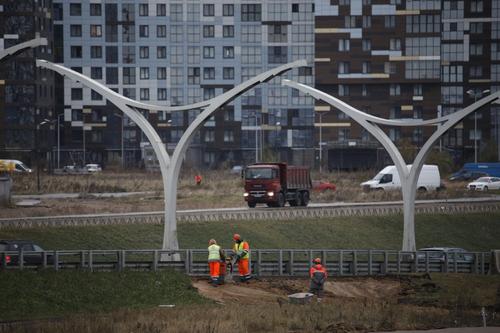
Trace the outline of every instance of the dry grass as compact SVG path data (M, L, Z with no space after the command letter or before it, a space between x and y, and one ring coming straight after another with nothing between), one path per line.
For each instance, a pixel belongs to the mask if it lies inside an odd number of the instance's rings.
M163 187L159 173L133 172L106 172L90 175L66 175L62 176L46 175L42 177L42 193L80 193L80 199L58 200L44 199L39 207L4 209L0 211L0 217L39 216L96 213L115 213L141 211L158 211L164 209L163 194ZM193 209L239 207L246 206L242 197L243 187L243 182L238 174L231 174L227 171L204 171L202 184L197 186L194 181L195 170L185 169L181 174L178 185L178 209ZM312 202L361 202L402 200L400 191L385 191L363 192L359 184L373 176L374 172L336 172L319 174L313 171L312 179L327 180L337 185L337 191L327 191L323 193L313 192L312 197ZM492 194L466 191L464 182L451 182L446 184L446 190L437 192L419 193L416 199L440 199L481 196ZM14 194L27 194L36 192L36 175L17 175L14 180ZM111 198L99 199L89 197L87 193L98 193L100 192L152 192L149 194L126 198L115 199Z
M277 303L254 306L233 304L227 306L205 305L184 306L173 308L161 308L146 310L119 310L107 315L81 315L63 319L49 320L27 323L7 325L0 328L0 332L71 332L75 333L104 332L204 332L355 332L363 332L379 330L412 329L424 329L456 326L457 318L462 325L478 325L480 319L476 311L466 311L461 313L459 319L453 310L393 304L382 301L335 299L331 303L323 304L297 305Z

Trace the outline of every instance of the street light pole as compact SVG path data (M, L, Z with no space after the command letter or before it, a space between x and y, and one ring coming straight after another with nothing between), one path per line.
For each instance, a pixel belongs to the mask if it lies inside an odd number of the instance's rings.
M257 163L259 162L258 145L258 114L256 109L255 112L255 163Z
M57 116L57 168L60 169L60 117L64 115L64 113L62 113Z
M40 173L40 166L39 159L40 161L39 146L39 131L40 127L46 124L51 122L50 120L46 119L45 119L41 122L36 124L35 148L36 154L37 175L37 192L39 193L41 188Z
M121 164L123 170L125 168L125 164L124 145L124 118L122 115L115 113L113 114L121 119ZM171 122L170 120L169 122Z
M474 112L474 162L477 163L478 161L477 154L478 156L477 145L477 112L478 111ZM478 98L482 97L483 94L486 94L490 92L489 88L480 92L476 92L476 91L471 89L466 92L469 96L474 97L474 103L476 102Z

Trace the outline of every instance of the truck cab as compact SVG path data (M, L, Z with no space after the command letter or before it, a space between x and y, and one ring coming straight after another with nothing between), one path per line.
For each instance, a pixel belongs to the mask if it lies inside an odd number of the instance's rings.
M292 206L306 206L309 201L309 191L312 186L308 168L289 166L285 163L258 163L245 167L243 175L245 180L244 193L245 200L250 208L254 208L257 203L264 203L271 207L283 207L287 201Z

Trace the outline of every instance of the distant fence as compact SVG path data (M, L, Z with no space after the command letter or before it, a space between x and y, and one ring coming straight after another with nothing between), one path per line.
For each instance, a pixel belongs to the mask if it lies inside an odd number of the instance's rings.
M363 276L376 275L443 272L443 273L459 273L488 274L491 260L490 252L475 252L437 253L423 252L407 252L384 250L318 250L307 249L303 250L295 249L260 249L251 251L251 263L252 273L258 276L307 276L313 258L321 257L330 275L341 276ZM189 275L200 276L208 275L207 250L195 249L187 249L176 251L152 250L86 250L27 252L29 251L9 252L0 252L0 269L7 270L26 270L47 269L60 270L79 269L89 271L120 271L127 270L156 271L164 269L172 269L184 272ZM161 256L166 255L179 254L180 261L162 261Z

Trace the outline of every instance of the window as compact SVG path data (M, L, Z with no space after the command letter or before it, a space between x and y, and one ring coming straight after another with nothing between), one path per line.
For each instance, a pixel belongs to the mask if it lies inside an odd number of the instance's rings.
M232 67L223 67L223 79L234 79L234 68Z
M482 68L482 66L471 66L470 69L470 77L473 78L478 78L482 77L483 73Z
M223 49L223 58L234 58L234 47L232 46L224 46Z
M102 26L100 25L90 25L90 36L93 37L102 37Z
M136 68L134 67L125 67L124 66L122 75L123 77L123 84L126 85L132 84L136 84Z
M188 84L193 85L200 84L200 68L198 67L188 67Z
M367 96L371 95L369 93L369 91L366 84L362 84L362 96Z
M149 68L147 67L141 67L140 70L140 79L149 79L150 75L149 77Z
M91 78L94 79L98 80L102 79L102 76L103 72L101 67L91 67Z
M157 37L160 38L164 38L166 37L166 33L167 29L166 30L166 25L158 25L157 28Z
M208 129L205 131L204 140L206 142L214 142L215 140L215 131L210 129Z
M277 46L271 46L273 47L268 47L268 60L269 64L273 64L286 63L287 61L287 47Z
M81 25L70 25L70 36L73 37L81 37L82 35L82 29Z
M298 13L299 11L299 4L295 3L296 4L292 4L292 12L294 13Z
M148 16L149 8L148 4L139 4L139 16Z
M203 28L203 37L210 38L214 37L214 26L212 25L204 25Z
M167 74L166 67L158 67L157 70L157 79L160 80L165 80L167 78Z
M338 141L347 141L349 139L350 135L350 130L346 128L342 128L338 130Z
M106 63L118 63L118 47L116 46L106 46Z
M106 84L118 84L118 68L116 67L107 67L106 70Z
M363 16L362 21L363 19L362 26L364 28L371 28L372 24L371 20L371 16Z
M183 18L183 5L181 4L170 4L170 20L173 22L182 22Z
M81 16L81 4L79 3L70 3L70 16Z
M196 25L188 25L187 28L187 39L188 43L199 43L200 41L200 27Z
M166 57L166 52L167 54L166 47L164 46L158 46L157 49L157 59L165 59Z
M147 25L139 25L139 36L142 37L149 37L149 26Z
M203 78L206 80L214 80L215 78L215 68L213 67L207 67L205 68L204 69L204 73Z
M198 64L200 61L200 47L196 46L188 46L187 52L188 56L187 61L188 59L188 64Z
M93 90L91 90L91 100L102 100L103 98L103 96Z
M149 100L150 98L149 92L149 88L140 88L140 100Z
M390 95L393 96L397 96L401 95L401 88L399 84L390 84Z
M285 25L278 24L274 24L272 25L268 25L268 41L274 43L274 42L279 43L277 42L282 43L287 42L287 26Z
M348 39L339 39L338 47L338 51L343 51L345 52L350 50L350 40Z
M407 56L439 56L441 49L440 37L413 37L409 38L406 38L405 47L405 51Z
M71 58L82 58L82 47L80 46L71 46L70 50L71 52Z
M71 99L74 100L82 100L83 98L83 89L81 88L72 88L71 91Z
M395 16L384 16L384 27L387 28L395 28Z
M123 46L122 49L122 53L123 63L129 64L134 63L135 63L135 47L133 46Z
M203 58L214 58L215 56L215 48L212 46L204 46L203 49Z
M214 16L214 4L203 4L203 16Z
M473 13L479 13L483 12L483 0L472 0L470 4L470 11Z
M356 17L354 16L345 16L344 19L345 22L344 25L345 28L356 28Z
M223 4L223 16L234 16L234 4Z
M102 11L101 4L90 4L90 16L100 16L102 15Z
M406 32L411 33L437 33L441 32L441 19L440 15L411 15L406 17ZM450 31L457 31L457 24L458 23L454 22L450 24Z
M362 65L362 73L365 73L366 74L371 72L371 63L369 62L363 62Z
M470 55L482 55L483 53L483 45L481 44L470 44Z
M470 25L470 32L476 34L482 34L483 32L483 23L481 22L471 22Z
M124 25L126 24L122 25L122 40L124 43L131 42L135 42L135 25Z
M398 38L391 38L390 41L390 48L388 48L392 51L400 51L401 49L401 40Z
M183 32L183 26L181 25L173 25L171 26L170 41L173 42L179 43L184 41Z
M140 58L143 59L148 59L149 57L149 47L147 46L140 46L139 48Z
M157 99L160 100L167 100L167 89L165 88L158 88L157 91Z
M246 22L254 22L261 21L261 5L259 4L242 4L241 7L241 21Z
M91 46L90 52L91 54L91 58L102 58L102 47L100 46Z
M350 66L349 62L339 62L338 65L338 73L341 74L348 74L349 72Z
M363 39L362 42L362 50L366 52L371 50L371 40L367 39Z
M422 84L414 84L413 87L413 95L416 96L421 96L423 95L422 88Z
M234 37L234 26L232 25L224 25L223 28L223 37L226 38L230 38Z
M136 98L136 90L133 88L124 88L123 90L123 94L124 96L129 98L134 99ZM135 68L134 70L134 83L135 81Z
M259 25L242 25L241 28L241 36L242 42L249 43L260 43L262 38L261 26Z
M156 7L156 15L159 16L166 16L166 4L157 4Z
M234 131L232 130L224 130L224 142L234 142Z
M338 92L339 96L349 96L349 87L348 85L344 85L340 84L338 87Z

